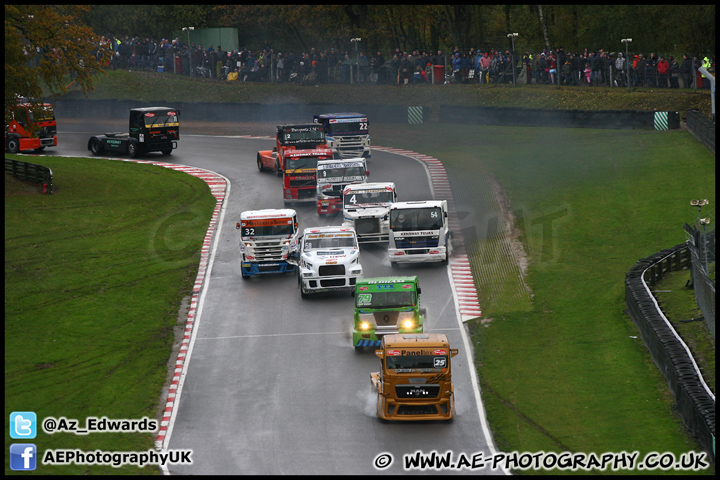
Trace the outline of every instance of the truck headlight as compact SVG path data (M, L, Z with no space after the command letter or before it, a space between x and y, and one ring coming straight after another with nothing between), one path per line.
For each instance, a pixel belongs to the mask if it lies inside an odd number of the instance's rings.
M360 325L360 330L366 331L370 329L370 325L369 322L362 322Z
M408 329L408 330L413 328L414 324L415 323L411 320L404 320L402 324L403 328Z

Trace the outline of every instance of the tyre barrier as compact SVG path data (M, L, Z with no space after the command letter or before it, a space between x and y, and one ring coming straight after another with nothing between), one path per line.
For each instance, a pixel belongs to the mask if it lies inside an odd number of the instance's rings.
M639 261L626 275L626 304L628 313L638 327L642 339L649 351L654 362L665 378L675 398L676 404L684 425L708 454L708 458L715 464L715 396L704 381L688 347L677 334L663 313L648 287L661 279L664 272L687 268L689 263L689 252L686 244L682 243L670 249L666 249Z
M708 147L715 156L715 126L714 121L704 116L697 110L688 110L686 113L686 121L687 129L702 143Z

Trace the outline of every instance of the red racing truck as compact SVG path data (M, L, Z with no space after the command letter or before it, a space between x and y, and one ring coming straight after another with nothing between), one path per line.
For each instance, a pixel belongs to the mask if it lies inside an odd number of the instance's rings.
M11 121L6 125L5 140L5 148L8 153L15 153L26 150L42 151L46 147L57 146L57 130L56 121L52 105L45 103L34 109L30 103L19 103L11 107Z
M272 170L279 176L283 176L283 200L286 205L293 202L316 202L317 168L317 160L333 159L332 149L327 148L324 130L322 125L312 124L303 125L281 125L276 128L276 145L273 150L259 151L257 155L257 166L260 171Z

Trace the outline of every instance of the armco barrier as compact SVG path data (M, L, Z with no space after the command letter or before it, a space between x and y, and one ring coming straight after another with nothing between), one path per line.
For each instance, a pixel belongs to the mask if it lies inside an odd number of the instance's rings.
M666 272L687 268L689 264L687 245L684 243L641 260L626 274L626 299L627 311L640 331L641 336L655 363L667 381L670 389L674 395L678 410L685 426L698 441L707 453L712 462L715 463L715 397L705 383L689 350L662 312L649 287L659 281Z
M501 107L455 106L441 105L439 113L440 121L444 123L454 123L484 125L531 126L590 128L633 129L652 130L656 128L655 123L656 111L612 110L568 110L546 109L532 109L509 107ZM680 125L678 112L667 112L667 123L668 129L677 129Z
M143 102L116 100L61 99L56 102L55 112L58 118L66 117L105 118L117 120L126 119L131 108L150 105L171 103L173 107L180 110L183 119L200 121L249 122L305 123L312 120L313 115L332 112L361 112L368 116L373 123L408 124L408 107L400 105L328 104L267 104L251 103L237 104L209 103ZM422 107L424 122L436 117L440 123L453 123L483 125L531 126L624 129L636 129L651 130L655 128L655 112L627 110L567 110L496 107L476 107L441 105L436 113L430 107ZM668 129L679 128L679 112L666 112Z
M686 113L686 120L687 128L699 141L705 145L715 154L715 125L713 121L704 116L698 110L688 110Z
M42 188L44 194L52 194L53 185L52 184L53 178L51 168L22 161L5 158L5 172L15 177L41 184Z

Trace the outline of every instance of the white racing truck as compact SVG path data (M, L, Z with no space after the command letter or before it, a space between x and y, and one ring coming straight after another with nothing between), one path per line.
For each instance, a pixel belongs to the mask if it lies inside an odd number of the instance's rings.
M319 160L317 163L317 214L328 214L342 211L343 207L343 190L348 184L365 183L369 174L366 158L359 157L357 158L342 160Z
M356 229L359 243L368 242L389 242L389 208L397 199L395 184L391 182L378 182L374 183L354 184L346 186L343 192L343 225Z
M449 258L451 247L450 243L452 235L448 226L448 209L446 199L436 201L420 201L398 202L391 205L389 214L390 234L388 249L388 254L391 266L395 267L397 263L438 262L447 262Z
M240 230L241 235L240 248L242 256L241 268L243 279L247 279L253 275L289 272L295 271L295 263L291 260L296 257L299 249L298 237L299 231L296 211L292 209L265 209L259 210L245 211L241 213L241 221L236 224L236 229Z
M336 226L306 227L300 240L298 280L302 298L307 298L309 294L338 291L353 291L357 280L362 278L363 271L359 259L359 248L358 241L355 231L351 228Z

